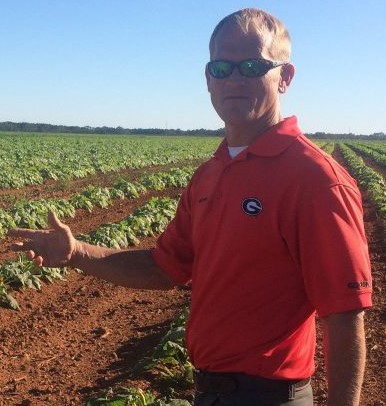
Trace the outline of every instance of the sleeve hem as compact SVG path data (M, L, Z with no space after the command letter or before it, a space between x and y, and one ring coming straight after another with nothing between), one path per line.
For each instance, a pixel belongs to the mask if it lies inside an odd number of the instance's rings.
M163 255L160 251L154 248L151 252L153 258L157 265L161 270L164 273L177 285L183 285L187 284L191 279L181 272L170 267L170 260Z
M372 303L371 292L361 292L358 296L346 298L346 297L336 301L332 301L328 303L328 306L322 306L316 309L319 316L323 318L335 313L340 313L353 310L357 310L364 309L372 307Z

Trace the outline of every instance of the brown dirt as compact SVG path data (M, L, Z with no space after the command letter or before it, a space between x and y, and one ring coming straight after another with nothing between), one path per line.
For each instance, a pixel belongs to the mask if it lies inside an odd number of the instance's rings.
M149 377L131 371L138 360L149 354L167 329L171 319L189 299L189 292L177 289L166 292L132 290L116 286L71 270L65 281L61 281L43 287L42 291L27 290L13 293L21 306L21 311L16 311L0 308L0 406L81 405L91 396L116 386L133 386L161 390ZM365 223L370 246L375 288L374 299L374 308L367 312L367 338L368 360L361 406L385 406L386 392L385 383L386 369L385 354L386 289L384 228L365 196ZM120 220L149 199L149 195L135 200L120 200L107 210L97 209L91 214L78 210L76 218L66 221L76 234L89 232L101 224ZM321 347L319 342L316 359L318 368L313 381L316 405L325 405L326 393ZM8 248L11 241L7 238L0 246L0 262L13 255ZM140 247L152 247L156 240L149 238L142 241ZM29 188L17 192L18 196L31 196ZM162 194L177 195L180 191L171 189ZM39 196L44 188L36 188ZM184 397L190 392L182 391ZM74 190L72 182L68 188Z

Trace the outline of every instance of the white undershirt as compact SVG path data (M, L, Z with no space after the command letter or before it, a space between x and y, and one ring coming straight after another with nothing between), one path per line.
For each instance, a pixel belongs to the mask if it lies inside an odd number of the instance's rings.
M232 159L236 156L241 152L247 148L247 146L243 146L233 147L228 146L229 154Z

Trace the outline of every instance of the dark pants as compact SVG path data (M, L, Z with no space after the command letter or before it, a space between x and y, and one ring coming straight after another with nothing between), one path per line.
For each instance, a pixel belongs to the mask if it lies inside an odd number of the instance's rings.
M312 388L310 382L292 384L285 381L274 381L257 378L239 374L220 374L204 373L196 377L196 389L197 389L194 406L313 406L313 397Z

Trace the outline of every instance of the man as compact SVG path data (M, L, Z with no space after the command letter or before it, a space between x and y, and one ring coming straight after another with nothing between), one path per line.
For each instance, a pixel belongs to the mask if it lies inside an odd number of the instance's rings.
M232 14L221 21L215 29L210 42L210 59L205 72L213 106L225 124L226 136L214 156L197 170L182 197L175 217L152 251L113 250L92 246L75 240L69 228L50 213L51 230L36 231L15 229L9 235L28 238L28 242L18 243L15 249L27 251L36 264L48 266L74 266L92 275L132 288L168 289L174 285L191 282L192 290L190 319L187 330L187 346L195 368L196 405L313 405L310 378L314 370L315 312L322 318L329 391L328 406L358 406L365 362L363 309L371 306L370 267L362 217L361 197L354 180L334 161L303 136L294 117L281 119L279 95L286 92L294 75L294 66L289 62L290 42L287 30L276 18L258 9L245 9Z

